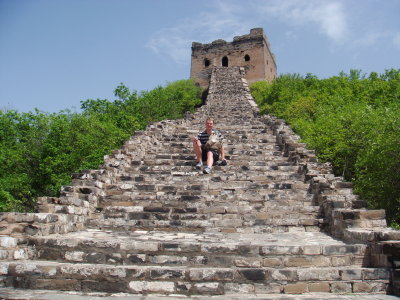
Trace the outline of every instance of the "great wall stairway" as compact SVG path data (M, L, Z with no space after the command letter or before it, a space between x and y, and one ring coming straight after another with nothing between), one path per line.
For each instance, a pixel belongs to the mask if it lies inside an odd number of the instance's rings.
M386 227L384 211L364 209L365 203L352 193L351 185L332 175L329 165L318 163L313 152L298 142L298 138L282 121L270 116L259 116L240 68L214 68L206 105L181 120L159 122L136 134L122 148L106 158L102 169L74 174L72 184L63 188L60 198L39 198L38 213L1 213L0 221L0 299L49 299L41 298L18 297L24 291L42 290L75 291L82 293L99 292L102 296L118 293L144 295L168 295L209 298L218 295L227 299L281 299L281 295L303 294L310 299L342 298L338 295L360 294L359 299L392 299L386 293L399 293L398 277L400 233ZM224 133L228 166L215 166L209 176L196 169L191 140L203 127L206 117L215 118L215 127Z

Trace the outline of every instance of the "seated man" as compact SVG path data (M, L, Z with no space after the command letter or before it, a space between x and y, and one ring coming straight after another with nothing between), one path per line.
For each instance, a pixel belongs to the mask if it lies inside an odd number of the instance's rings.
M194 138L193 142L193 146L197 161L196 168L201 168L203 165L203 161L206 161L206 166L203 171L206 175L207 174L211 173L212 167L214 163L218 161L220 154L221 156L221 165L226 165L225 153L223 146L223 137L221 133L217 130L213 129L214 123L213 119L209 118L206 121L206 129L198 134L198 136Z

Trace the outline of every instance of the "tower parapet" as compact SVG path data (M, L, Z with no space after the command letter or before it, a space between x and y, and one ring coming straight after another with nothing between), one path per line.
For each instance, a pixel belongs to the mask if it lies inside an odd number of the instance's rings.
M227 42L221 39L216 40L208 44L204 44L196 42L192 42L191 71L190 77L194 79L202 88L207 88L209 83L213 66L238 67L244 67L246 72L246 78L249 83L262 80L271 81L276 78L277 72L277 67L275 57L270 48L269 42L262 28L255 28L250 30L249 34L234 37L232 42Z

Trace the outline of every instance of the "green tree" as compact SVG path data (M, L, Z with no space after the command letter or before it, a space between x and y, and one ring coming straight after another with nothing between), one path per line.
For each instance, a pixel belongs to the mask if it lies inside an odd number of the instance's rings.
M143 92L139 95L136 91L131 91L121 83L114 92L117 99L110 101L106 99L89 99L81 102L82 113L73 113L67 110L51 114L37 110L27 113L20 113L16 111L0 111L0 211L32 211L35 207L36 198L40 196L58 196L61 186L70 183L70 174L85 169L97 169L103 162L103 156L118 148L137 130L142 129L150 123L168 118L172 119L181 117L187 111L193 111L195 107L201 103L201 90L190 79L167 83L166 87L159 86L151 91Z
M262 112L272 114L287 121L309 147L315 149L320 160L332 162L335 174L342 176L355 183L355 191L368 201L370 207L377 208L386 208L389 222L400 223L399 199L400 185L399 175L400 161L399 121L400 111L400 70L391 69L380 75L374 72L367 76L359 70L350 70L349 74L342 72L337 76L325 79L319 79L311 74L303 77L297 74L287 74L280 76L272 83L254 83L251 87L251 91Z

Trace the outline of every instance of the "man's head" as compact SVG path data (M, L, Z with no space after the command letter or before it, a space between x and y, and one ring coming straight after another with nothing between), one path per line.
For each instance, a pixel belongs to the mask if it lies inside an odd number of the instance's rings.
M214 120L211 118L207 118L206 123L206 129L207 131L211 131L213 128L214 124Z

